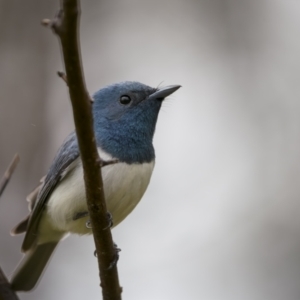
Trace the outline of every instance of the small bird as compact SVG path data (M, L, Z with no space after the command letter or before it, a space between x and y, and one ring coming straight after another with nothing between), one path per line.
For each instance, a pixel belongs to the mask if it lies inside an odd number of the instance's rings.
M162 88L153 88L137 82L121 82L101 89L94 94L92 108L94 124L94 132L99 155L102 161L117 161L101 168L106 202L108 211L112 218L114 227L124 220L132 211L141 199L148 186L154 166L155 153L152 141L158 116L163 100L178 89L180 85L175 85ZM12 234L26 233L22 246L22 251L25 255L12 276L11 283L12 289L16 291L28 291L34 288L57 244L69 233L73 233L81 235L92 233L92 228L88 226L89 220L86 199L82 165L75 132L72 132L66 139L58 151L54 160L46 176L42 179L40 185L28 196L30 215L12 230Z

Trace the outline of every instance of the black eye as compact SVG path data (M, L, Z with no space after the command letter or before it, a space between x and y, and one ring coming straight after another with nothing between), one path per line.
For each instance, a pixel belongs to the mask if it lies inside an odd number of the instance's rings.
M128 105L131 101L131 99L128 95L124 95L120 97L120 103L124 105Z

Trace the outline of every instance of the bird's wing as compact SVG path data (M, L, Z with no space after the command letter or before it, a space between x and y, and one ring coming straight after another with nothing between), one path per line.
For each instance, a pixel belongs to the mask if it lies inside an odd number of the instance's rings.
M28 216L25 218L10 231L11 235L15 235L25 233L27 230L29 220L33 209L37 199L37 197L44 183L46 176L45 176L41 178L40 183L26 198L26 199L29 204L28 203L28 208L30 212Z
M66 174L70 170L70 166L74 160L76 160L79 156L79 151L77 142L77 138L75 132L72 132L67 138L59 150L49 171L44 180L44 182L39 192L30 216L28 222L27 231L23 242L22 249L25 252L31 248L33 244L35 244L38 234L38 226L43 212L45 208L50 195L60 181Z

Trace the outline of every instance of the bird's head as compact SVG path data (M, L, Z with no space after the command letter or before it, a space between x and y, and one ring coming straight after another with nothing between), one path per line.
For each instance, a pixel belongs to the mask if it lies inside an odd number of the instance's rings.
M152 140L159 111L162 103L165 98L181 87L178 85L169 86L162 88L153 88L138 82L123 82L114 84L101 89L93 95L93 107L94 125L97 142L106 148L104 144L111 143L115 147L123 145L129 145L133 147L142 147L150 143L152 146Z

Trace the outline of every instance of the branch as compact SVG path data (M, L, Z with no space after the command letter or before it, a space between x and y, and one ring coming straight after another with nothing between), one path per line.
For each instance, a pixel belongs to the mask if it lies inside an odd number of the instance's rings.
M8 281L1 268L0 269L0 300L17 300L19 299L15 293L10 287L10 285ZM19 154L15 154L14 158L5 172L1 180L0 185L0 197L9 181L11 176L20 160Z
M81 60L78 37L78 27L80 10L78 0L62 0L62 7L54 20L50 22L44 19L43 23L51 26L53 30L60 40L65 64L66 74L73 111L75 125L79 148L83 166L88 209L92 227L98 261L103 298L105 300L121 300L121 288L119 285L116 263L112 264L116 259L117 253L112 240L111 229L107 228L108 222L108 215L104 196L102 176L100 170L101 166L94 135L90 98L85 85L84 77L81 65Z
M10 287L10 285L8 281L1 268L0 269L0 300L17 300L19 299L15 293Z
M4 273L0 267L0 300L17 300L19 299L15 293L10 287L10 285ZM16 153L14 157L14 158L5 172L1 180L0 185L0 197L8 183L13 172L19 161L19 157Z
M20 159L18 155L19 154L15 154L15 155L9 166L5 172L1 180L0 185L0 196L1 196L5 188L9 181L11 176L17 165Z

